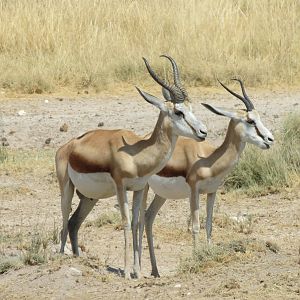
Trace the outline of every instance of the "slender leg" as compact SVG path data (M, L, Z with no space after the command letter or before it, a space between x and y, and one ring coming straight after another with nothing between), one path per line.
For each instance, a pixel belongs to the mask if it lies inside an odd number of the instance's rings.
M145 219L146 230L147 240L149 248L150 257L152 269L151 275L155 277L160 277L159 273L158 272L156 261L154 250L153 238L152 229L154 220L159 210L165 202L166 200L167 199L163 198L156 194L154 198L154 199L149 207L146 212Z
M147 198L149 189L149 185L147 184L144 190L143 199L140 209L139 228L139 258L140 268L141 266L142 247L143 239L143 235L145 223L145 212L147 205Z
M133 243L134 263L133 269L135 277L140 279L141 273L139 259L139 253L138 236L137 238L138 230L138 226L139 214L144 190L139 190L141 191L135 191L133 195L132 212L133 216L132 217L132 227Z
M196 188L197 187L192 187L191 190L190 202L190 206L192 221L192 228L193 242L194 249L195 251L199 244L199 232L200 228L199 217L199 194Z
M78 195L80 199L80 202L76 210L70 219L68 225L70 239L72 247L73 254L77 256L79 256L78 242L78 231L81 225L96 203L97 203L98 199L90 199L77 192Z
M63 227L61 231L61 244L60 253L64 253L64 248L67 240L68 230L68 223L69 217L71 210L71 206L72 200L74 193L74 187L73 183L69 180L68 180L64 187L64 188L61 194L61 207L63 222Z
M207 240L208 244L211 244L212 225L213 209L216 196L216 192L214 193L207 194L207 203L206 207L207 215L206 224L206 228Z
M129 242L130 240L129 236L131 228L129 209L128 201L125 186L121 183L117 184L116 183L116 188L118 201L119 205L124 229L125 247L125 257L124 262L125 266L124 271L125 275L125 279L130 279L130 250L130 246Z

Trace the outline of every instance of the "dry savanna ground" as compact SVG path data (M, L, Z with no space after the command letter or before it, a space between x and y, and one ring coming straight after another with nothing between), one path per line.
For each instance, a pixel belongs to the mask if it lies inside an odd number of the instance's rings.
M299 228L300 224L299 183L297 171L279 188L266 188L250 194L245 190L221 189L218 195L213 224L213 247L207 248L205 244L204 224L205 199L201 196L201 238L204 246L192 257L192 239L187 224L189 213L188 200L167 201L158 216L154 227L155 247L161 278L157 279L151 278L148 250L145 240L142 263L143 279L127 281L122 277L123 259L123 236L115 197L99 201L79 232L80 246L82 254L80 258L73 258L69 251L64 255L58 255L61 221L59 191L54 168L54 155L57 148L71 138L99 125L105 128L129 128L142 135L152 130L158 111L133 93L120 93L113 96L104 95L64 96L41 96L9 99L4 97L0 99L1 114L0 137L6 146L0 148L0 299L177 299L181 298L198 299L210 298L215 299L300 299L300 253ZM291 112L299 111L300 91L261 91L249 89L251 94L266 126L272 130L279 144L283 121ZM242 107L240 103L219 89L212 90L194 89L189 92L194 100L195 114L207 124L210 133L209 140L218 145L223 138L228 120L212 114L199 104L204 101L228 108ZM73 211L78 203L78 197L74 196ZM299 143L292 150L299 154ZM264 151L263 155L274 155L277 153ZM59 130L65 122L65 131ZM158 94L158 90L152 89L153 93Z

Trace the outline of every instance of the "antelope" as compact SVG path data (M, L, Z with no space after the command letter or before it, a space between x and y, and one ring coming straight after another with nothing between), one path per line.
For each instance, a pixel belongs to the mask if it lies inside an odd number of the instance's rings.
M150 255L152 270L151 275L159 277L154 250L152 228L154 220L159 210L167 199L183 199L189 197L192 222L192 230L194 249L196 248L199 242L199 194L207 194L207 209L206 228L207 240L210 245L211 241L213 208L216 196L216 193L224 178L238 162L240 156L244 149L247 142L255 145L263 149L269 149L273 143L274 139L271 133L263 124L258 113L255 109L253 104L247 95L242 81L238 79L232 79L239 82L242 90L243 96L235 93L219 81L222 86L230 93L242 101L246 105L246 110L229 111L224 109L215 107L206 103L202 103L205 107L214 113L223 116L229 117L230 120L225 139L221 145L217 148L213 146L206 141L199 142L186 138L180 137L178 140L171 158L163 169L155 175L151 176L148 183L155 194L154 199L146 212L145 219L146 232ZM141 215L144 211L147 196L145 195L141 210Z
M187 93L180 81L179 71L176 62L170 56L162 55L170 61L173 69L174 85L169 84L155 73L145 58L143 59L147 69L152 78L163 88L163 93L169 102L163 102L154 96L142 91L136 87L138 92L145 100L159 109L160 113L154 129L149 138L143 138L130 131L122 129L112 130L93 130L71 140L57 150L56 157L56 169L61 195L61 206L63 222L61 234L61 247L60 252L64 253L68 232L70 238L73 254L79 256L78 241L78 231L81 225L98 200L117 195L124 229L125 246L124 269L125 278L130 280L129 255L129 234L131 227L127 191L134 191L132 208L133 212L132 228L134 257L134 276L140 278L140 264L138 254L137 229L139 212L144 189L150 176L160 171L165 165L171 156L178 138L181 135L200 141L204 140L207 134L207 129L195 116L192 112ZM75 188L80 201L76 210L69 220L69 217Z

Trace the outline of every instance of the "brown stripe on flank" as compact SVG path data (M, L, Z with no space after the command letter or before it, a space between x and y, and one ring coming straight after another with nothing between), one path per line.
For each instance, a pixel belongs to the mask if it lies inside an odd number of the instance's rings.
M168 166L168 165L160 171L157 175L163 177L180 177L178 176L186 177L186 170L183 168L175 168L172 166Z
M69 158L69 162L72 168L76 171L80 173L87 173L106 172L110 173L110 169L109 165L105 165L98 162L100 161L93 161L89 160L77 153L73 152L70 156Z

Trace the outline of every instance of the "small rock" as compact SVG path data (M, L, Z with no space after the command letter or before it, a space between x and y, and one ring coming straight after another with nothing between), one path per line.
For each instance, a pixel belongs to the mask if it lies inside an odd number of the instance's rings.
M60 97L56 99L60 100L58 101L63 101L63 98Z
M51 140L51 138L47 138L45 141L45 144L48 145L50 144Z
M43 101L46 103L49 103L49 101L47 100Z
M26 115L26 112L24 110L20 110L20 112L19 110L17 114L20 116L22 116Z
M280 117L278 116L280 115L276 114L272 116L276 119Z
M87 90L84 91L85 94L89 94L89 91Z
M6 147L10 145L9 144L7 141L3 141L2 144L2 146Z
M279 247L275 242L271 241L266 241L266 247L271 251L275 253L278 253L279 251Z
M99 122L98 125L98 127L103 127L104 126L104 122Z
M60 131L63 132L67 132L68 130L68 126L65 122L60 128Z
M181 288L181 284L177 284L173 287L176 288Z
M72 276L82 276L82 271L80 271L80 270L73 267L70 267L69 271Z
M233 279L229 279L229 281L223 286L228 289L230 290L233 289L241 288L240 287L239 283L235 280Z
M12 135L17 132L13 130L12 129L9 133L9 135Z

